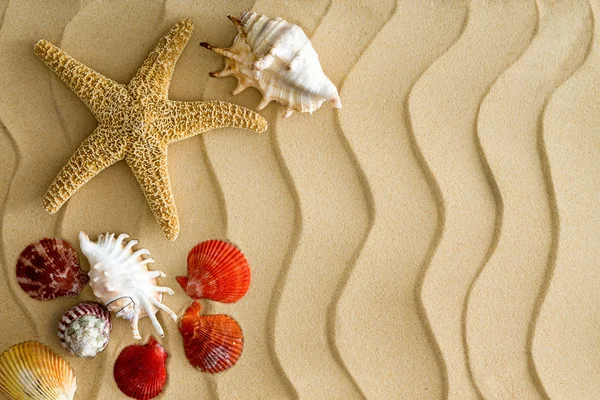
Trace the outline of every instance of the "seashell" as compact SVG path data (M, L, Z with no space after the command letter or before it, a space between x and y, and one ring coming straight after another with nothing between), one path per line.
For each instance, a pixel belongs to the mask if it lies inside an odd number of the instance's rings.
M227 370L235 364L240 357L243 349L243 333L238 323L232 318L226 315L200 315L201 306L198 301L194 301L181 319L179 329L183 337L185 354L191 365L204 372L217 373Z
M288 108L283 118L287 118L295 111L313 113L326 101L331 102L335 108L341 108L341 102L336 87L323 72L317 54L308 38L301 28L278 17L273 18L247 11L242 13L240 19L231 16L227 16L236 26L239 32L230 48L218 48L204 42L200 45L225 57L225 67L222 71L210 73L211 77L224 77L232 75L238 79L238 86L231 94L235 95L249 87L256 87L264 96L257 109L261 110L273 99Z
M140 400L152 399L161 393L166 382L167 374L165 365L168 354L164 349L162 345L156 341L153 337L150 337L147 344L143 345L130 345L123 349L116 361L114 367L114 377L117 385L124 394L130 397Z
M241 251L233 244L219 240L209 240L196 245L189 253L187 258L188 268L188 277L181 276L175 277L188 295L195 299L205 298L225 303L232 303L237 301L245 295L250 285L250 271L247 260Z
M76 305L63 314L58 327L58 333L62 346L67 349L70 353L80 357L93 357L104 349L108 343L112 326L110 319L110 314L104 305L94 302L85 302Z
M74 297L78 296L83 288L88 283L89 278L80 268L77 252L69 242L56 238L45 238L29 245L22 251L17 262L16 271L17 281L21 288L31 297L38 300L51 300L61 296Z
M139 319L145 316L149 317L155 329L163 337L164 331L156 317L156 313L161 310L167 313L176 321L178 316L162 303L162 293L174 294L173 290L167 287L156 285L156 278L167 276L160 271L148 271L147 264L155 262L152 258L148 258L149 250L142 248L134 251L133 247L139 242L135 240L124 241L130 236L121 233L117 238L114 234L107 233L99 236L96 242L91 241L83 231L79 236L81 249L91 265L89 273L90 283L94 294L100 302L107 306L109 311L115 312L117 316L130 321L134 338L142 339L138 328Z
M14 400L28 399L33 400L73 400L76 389L76 378L68 362L61 357L44 344L33 341L29 341L12 346L0 356L0 392L9 399Z

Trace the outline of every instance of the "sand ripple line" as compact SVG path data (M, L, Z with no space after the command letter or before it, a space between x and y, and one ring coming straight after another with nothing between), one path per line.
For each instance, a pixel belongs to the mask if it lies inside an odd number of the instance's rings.
M340 113L344 131L361 164L372 190L374 213L373 225L340 303L337 340L341 353L367 398L440 398L443 391L443 379L434 352L421 324L413 289L428 242L435 228L435 207L412 153L408 130L402 113L404 100L413 82L426 67L455 40L461 29L465 8L449 5L443 6L430 2L418 6L410 2L399 2L397 12L372 43L350 74L342 93L346 103ZM385 63L386 54L398 54L412 46L419 50ZM363 90L366 85L382 100L365 103ZM388 383L382 386L371 379L374 373ZM380 66L376 72L371 69L376 63ZM369 128L376 123L378 127L376 131ZM408 340L411 344L410 350L404 345ZM374 319L373 314L387 317ZM386 349L385 355L380 352L381 347ZM432 27L422 31L421 26Z
M0 206L0 226L4 226L4 219L6 212L6 207L8 198L21 162L22 156L18 148L16 141L2 121L0 119L0 130L2 134L0 141L2 149L10 148L13 152L7 152L0 162L0 171L2 171L2 175L0 175L0 193L4 193L1 199ZM24 297L16 294L21 289L16 289L14 279L3 279L6 286L6 293L10 293L11 300L14 300L28 321L29 327L33 329L34 335L38 336L39 332L38 328L32 315L23 301ZM5 277L13 278L15 276L14 267L14 262L6 257L8 244L11 240L6 240L4 229L0 229L0 261ZM1 333L3 337L9 337L12 332L11 329ZM9 325L3 325L3 329L13 328ZM10 343L1 343L5 346ZM5 351L3 347L0 351Z
M533 338L531 348L533 358L541 379L550 397L555 398L597 398L600 393L600 383L597 366L600 360L597 348L597 324L598 306L594 298L600 288L600 275L595 267L599 261L596 240L600 227L598 200L600 189L597 161L600 155L597 142L600 119L597 111L600 104L595 88L599 86L600 56L600 4L594 0L591 4L594 30L593 39L587 59L579 70L553 94L543 117L543 131L539 135L539 147L549 191L553 225L553 245L543 289L538 302L539 307L534 318Z
M422 295L425 278L433 257L441 239L445 222L445 207L440 188L420 148L415 134L413 120L411 113L411 100L415 87L418 87L420 80L435 63L459 41L466 29L468 18L468 9L464 3L463 20L459 32L458 37L445 52L426 68L415 81L410 89L403 105L407 129L412 152L429 190L429 193L435 204L436 212L436 228L428 244L426 253L419 267L414 289L414 297L421 324L425 328L427 337L433 349L441 372L442 398L448 398L448 373L446 364L441 352L440 346L435 337L432 325L422 300Z
M244 299L236 304L236 317L244 329L245 339L245 356L240 359L239 366L219 378L219 395L224 398L283 398L298 397L284 372L276 353L272 331L274 314L271 305L277 303L272 296L278 297L281 281L278 277L289 263L289 248L297 242L297 209L292 191L293 182L288 181L285 172L280 171L281 163L273 142L280 116L277 108L269 108L268 113L270 131L260 135L233 130L225 137L212 136L205 138L207 149L219 183L223 189L226 214L235 215L229 221L227 237L243 249L253 268L251 289ZM230 312L231 306L217 306L217 312ZM207 90L220 84L217 80L207 82ZM258 101L258 93L253 96L249 103L255 105ZM231 162L231 154L237 155L235 164ZM260 377L256 373L257 369L261 371ZM246 382L242 386L235 382Z
M482 152L490 167L490 184L498 197L497 234L490 249L494 252L474 281L465 311L465 336L469 346L470 363L477 385L485 397L535 399L547 396L529 356L530 321L544 277L551 244L551 215L541 164L538 156L537 133L540 128L542 111L548 97L583 61L589 42L589 7L582 1L575 0L559 2L540 2L537 33L528 49L496 82L482 103L477 126ZM491 357L495 363L488 363Z
M305 308L313 310L311 315L296 317L293 326L281 324L279 317L276 327L276 337L280 336L283 329L286 337L294 336L295 346L313 349L315 360L308 360L312 357L290 355L290 346L282 347L276 342L283 365L295 384L301 397L322 396L322 388L334 383L335 396L343 398L364 397L336 351L329 311L339 295L367 227L368 216L364 188L360 183L360 173L342 138L332 111L325 109L311 117L310 123L333 128L314 137L311 132L304 133L300 146L296 143L297 133L305 131L299 124L304 116L286 121L278 126L282 154L298 188L303 223L303 229L294 258L287 274L287 282L294 282L293 288L288 284L281 298L280 314L293 305L302 303ZM340 81L385 20L377 20L366 28L368 34L358 37L352 51L346 53L342 60L322 59L324 68L336 83ZM332 40L340 40L349 35L358 35L352 31L340 34L332 31L344 15L352 10L342 2L334 2L312 41L318 53L322 40L328 40L328 46L339 48ZM314 293L308 299L296 300L289 293ZM321 170L328 170L327 175L297 165L315 165ZM341 190L335 182L348 182ZM389 11L377 14L378 18L389 15ZM304 154L303 160L292 156ZM290 152L290 143L295 150ZM300 333L299 326L306 332ZM313 177L318 177L316 185ZM353 210L352 215L345 210ZM311 148L298 148L307 145ZM307 317L311 319L299 322Z
M480 395L471 379L466 361L466 348L462 336L462 312L469 285L481 265L490 246L494 228L495 203L476 146L475 125L479 104L493 81L525 48L529 42L535 26L535 7L530 3L491 3L483 1L472 1L467 26L459 41L427 71L415 86L409 103L416 141L439 186L443 198L437 200L445 212L441 238L423 282L422 295L423 303L446 362L448 374L448 398L476 398Z
M6 13L5 12L9 5L10 1L11 0L3 0L2 3L1 5L0 3L0 35L4 24L4 19L6 15Z
M299 190L283 155L281 138L277 128L280 122L270 117L269 122L272 133L271 142L272 152L276 160L280 174L283 178L293 202L293 228L290 234L290 243L284 256L281 270L275 282L268 309L267 332L269 349L282 382L285 383L288 395L297 399L300 395L289 374L284 367L283 355L277 350L280 346L277 333L278 325L278 316L281 310L284 289L288 285L289 273L298 248L303 230L303 221ZM254 7L254 11L268 15L278 15L302 26L309 37L321 22L331 6L331 2L327 3L324 9L320 8L323 3L319 3L318 7L312 7L309 11L302 2L277 2L266 0L258 0ZM318 13L318 18L310 18L309 13ZM273 105L267 107L266 112L273 112ZM314 20L318 21L316 25L310 25Z
M61 135L56 128L55 117L48 109L50 97L48 81L50 74L43 70L39 64L31 61L35 59L30 46L23 43L34 43L39 39L38 32L43 31L51 37L53 33L59 33L58 28L77 12L78 8L68 4L64 8L48 10L44 5L35 2L26 5L10 3L5 11L0 42L0 48L8 54L3 54L0 62L2 94L2 119L8 127L18 153L18 165L5 201L2 227L4 241L10 240L11 245L4 253L4 257L11 263L16 260L21 249L34 240L53 232L53 219L45 213L40 205L42 196L39 182L49 181L48 171L58 167L56 159L66 153L60 140L55 139ZM50 320L36 317L40 315L47 315L52 306L44 304L36 304L34 309L23 292L13 289L11 294L16 302L22 302L25 316L36 323L32 329L38 334L54 323ZM13 333L12 338L32 338L31 331L22 326L22 318L15 318L8 321L5 327L12 332L18 332L17 336ZM16 286L16 280L10 279L8 284ZM22 93L35 93L27 97ZM6 276L14 277L14 272Z
M356 154L342 128L340 118L340 113L337 113L336 124L339 138L354 167L366 201L367 224L364 230L360 242L351 257L334 293L326 314L327 322L327 337L329 346L336 361L342 368L345 374L349 376L354 386L358 388L362 397L365 397L365 392L350 369L341 352L338 340L338 327L339 323L338 316L340 300L344 293L350 278L353 273L360 255L372 230L375 218L375 209L373 201L373 192L364 170ZM396 13L398 4L397 2L383 3L379 4L382 9L366 9L368 13L377 12L381 14L388 12L388 17L386 21L377 26L378 30L370 38L358 54L352 54L352 58L348 60L351 66L343 71L344 75L340 77L333 75L331 77L340 89L340 94L348 77L354 70L357 64L371 47L373 43ZM349 9L337 2L327 17L332 21L348 18ZM341 35L350 41L361 41L353 36L359 33L349 29Z

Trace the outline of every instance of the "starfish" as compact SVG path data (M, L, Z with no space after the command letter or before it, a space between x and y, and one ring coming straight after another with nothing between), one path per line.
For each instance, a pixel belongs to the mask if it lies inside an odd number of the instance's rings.
M189 20L183 20L177 24L159 41L130 82L126 85L115 82L79 62L62 50L45 40L40 40L34 47L35 54L68 85L93 113L99 123L91 135L85 139L56 177L46 193L43 205L49 213L54 214L79 188L104 169L124 159L139 183L153 213L168 239L175 240L179 232L179 222L167 168L167 145L212 129L227 127L236 127L262 132L268 127L265 119L256 113L240 106L222 101L203 101L193 102L173 101L168 99L168 90L175 65L193 31L193 23Z

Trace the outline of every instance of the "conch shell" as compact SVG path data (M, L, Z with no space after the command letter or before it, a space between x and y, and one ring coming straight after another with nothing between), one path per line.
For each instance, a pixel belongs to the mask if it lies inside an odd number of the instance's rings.
M150 254L148 250L143 248L133 251L133 247L137 244L137 240L123 241L130 236L121 233L117 238L114 234L107 233L99 236L97 242L91 241L86 233L80 231L79 238L82 252L87 258L90 264L89 278L94 295L111 311L115 312L117 316L130 321L134 338L141 339L138 324L140 318L147 315L150 319L155 329L160 336L164 336L164 332L155 315L159 309L167 313L176 321L178 316L162 303L162 293L175 294L171 288L156 285L156 277L166 277L161 271L149 271L146 265L155 261L151 258L144 257Z
M313 113L326 101L330 101L335 108L341 108L341 102L336 87L323 72L317 54L308 38L301 28L278 17L273 18L247 11L242 13L240 19L231 16L227 16L236 26L239 32L230 48L218 48L204 42L199 45L225 56L225 67L222 71L210 73L211 77L223 77L233 75L238 79L238 86L231 94L235 95L249 87L255 87L264 95L257 109L261 110L273 99L288 108L283 118L287 118L295 111Z

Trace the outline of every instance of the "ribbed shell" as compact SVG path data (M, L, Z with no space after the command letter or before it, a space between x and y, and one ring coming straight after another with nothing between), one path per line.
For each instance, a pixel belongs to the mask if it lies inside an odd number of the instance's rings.
M90 279L80 268L77 252L69 242L56 238L45 238L29 245L22 251L17 262L16 271L17 281L22 289L31 297L37 300L51 300L62 296L77 297Z
M159 395L162 391L167 379L166 367L165 365L168 354L160 344L151 336L148 343L144 345L131 345L127 347L121 352L116 361L114 367L114 377L118 387L127 396L140 400L146 400L151 399Z
M30 341L13 346L4 352L0 357L0 393L4 394L10 400L72 400L76 390L76 379L72 369L66 361L47 346L38 342Z
M201 43L202 46L212 50L225 57L225 67L222 71L211 73L213 77L235 76L238 80L238 87L233 91L234 95L249 87L256 87L263 95L263 99L258 107L259 111L273 100L285 106L288 110L284 116L285 119L295 111L312 113L326 101L332 102L335 108L341 108L341 102L336 88L323 72L318 56L307 36L299 26L290 23L279 17L273 18L247 11L242 13L240 19L230 17L239 32L230 48L225 49L217 48L207 43Z
M243 333L238 323L232 318L226 315L200 315L201 306L199 302L195 301L187 310L181 320L179 329L183 337L185 355L192 366L204 372L217 373L224 371L232 367L240 358L243 348Z
M80 357L93 357L104 349L108 343L112 326L110 319L110 314L104 305L94 302L85 302L76 305L63 314L58 327L58 333L62 346L67 349L70 353Z
M248 290L250 283L250 271L247 260L241 251L231 243L219 240L209 240L196 245L189 253L187 258L188 268L188 277L177 276L176 278L188 295L195 299L205 298L224 303L233 303L242 298Z

